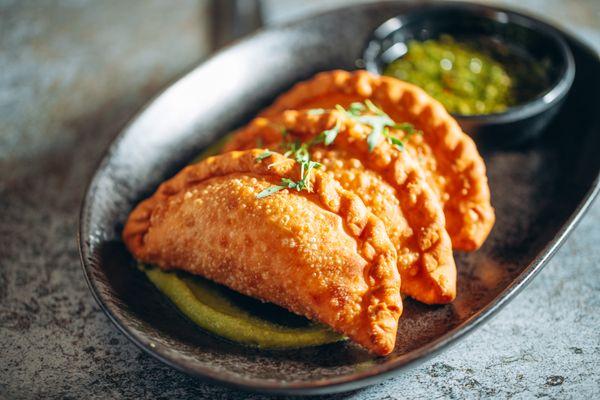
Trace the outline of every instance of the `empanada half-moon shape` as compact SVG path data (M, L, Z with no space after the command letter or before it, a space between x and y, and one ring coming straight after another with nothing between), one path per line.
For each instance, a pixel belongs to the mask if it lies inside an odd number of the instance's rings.
M268 118L258 118L236 133L225 146L224 151L254 148L259 143L277 151L285 151L285 146L297 141L308 143L322 132L338 126L339 130L333 143L327 145L319 144L310 146L309 151L313 160L322 163L325 169L346 189L358 195L372 212L382 220L398 254L398 267L402 282L401 289L402 293L422 302L430 304L445 304L455 299L457 273L452 251L451 241L445 227L445 221L441 203L428 184L422 169L409 153L398 150L382 139L371 153L366 138L370 132L370 127L361 124L337 111L321 111L317 114L309 111L289 110L279 115Z
M316 171L310 176L310 192L285 189L263 198L256 197L264 189L280 183L282 178L298 180L301 172L295 161L275 153L261 160L264 150L254 150L218 155L187 167L160 186L154 195L140 203L130 215L123 233L124 242L136 259L166 269L179 269L208 278L246 295L277 304L307 318L324 323L375 353L383 356L394 349L398 319L401 313L400 278L396 268L396 253L382 222L369 211L357 196L345 190L327 174Z
M462 131L458 124L440 103L416 86L394 78L375 75L365 71L351 72L337 70L319 73L311 79L297 84L275 100L273 104L262 111L261 116L273 116L285 110L294 109L334 108L336 104L346 107L352 103L369 99L381 108L397 122L409 122L425 134L412 136L406 147L428 172L428 180L441 199L445 210L447 228L455 249L471 251L480 247L487 237L495 221L494 209L491 205L485 165L472 139Z

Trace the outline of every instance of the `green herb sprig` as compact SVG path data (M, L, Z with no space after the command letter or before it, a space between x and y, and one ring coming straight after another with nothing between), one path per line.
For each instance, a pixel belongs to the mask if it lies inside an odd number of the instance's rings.
M326 130L322 132L315 138L310 142L310 146L317 144L322 143L326 146L331 145L335 140L341 128L341 119L337 119L335 126L333 128Z
M341 128L342 120L338 118L333 128L325 130L308 142L303 143L298 140L291 142L287 141L288 133L284 128L281 133L287 147L283 155L288 158L294 159L300 166L300 178L297 182L287 178L282 178L280 184L266 188L255 196L259 199L266 197L284 189L294 189L298 191L310 190L310 176L313 170L321 168L323 164L310 160L310 147L317 144L331 145L335 140ZM371 131L367 137L367 141L370 152L374 149L383 137L398 150L404 150L404 141L390 134L390 128L401 130L405 132L404 140L416 133L422 133L409 123L397 123L371 101L368 99L363 102L353 102L346 110L339 104L334 107L349 118L371 127ZM261 161L273 154L269 149L255 157L257 161ZM307 112L312 115L319 115L325 113L324 109L312 109Z
M270 150L267 150L257 156L255 159L256 162L261 161L267 158L273 154Z
M357 122L371 127L371 131L367 137L367 141L370 153L375 148L380 141L382 137L399 150L404 150L404 141L392 135L389 130L390 128L402 130L406 133L404 140L416 133L420 133L420 131L416 130L412 124L406 122L398 124L387 115L383 110L378 107L370 100L366 99L364 103L358 102L354 102L346 109L339 105L336 105L336 109Z
M323 164L310 160L309 146L312 145L312 141L308 143L301 143L298 139L295 142L287 143L289 149L283 154L286 157L294 159L300 166L300 178L298 181L294 181L288 178L282 178L280 185L271 186L265 189L256 195L256 198L260 199L266 197L284 189L294 189L298 191L306 190L310 190L310 177L313 170L320 168ZM273 154L267 150L255 158L259 161ZM268 151L270 153L265 156ZM264 158L259 158L264 155Z

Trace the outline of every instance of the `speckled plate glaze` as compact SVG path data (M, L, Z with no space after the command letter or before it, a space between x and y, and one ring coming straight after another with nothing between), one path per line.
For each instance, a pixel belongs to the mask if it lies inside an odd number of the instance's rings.
M145 108L118 137L108 151L91 182L82 207L79 237L83 267L92 292L109 317L122 332L145 351L181 371L216 382L256 391L301 394L327 393L350 390L378 382L434 355L470 332L503 306L538 273L579 219L598 190L600 135L600 74L600 61L594 52L570 36L566 35L575 57L577 71L574 85L558 118L539 140L516 150L489 150L484 155L488 167L493 203L497 211L497 223L483 248L471 254L456 254L459 277L458 299L451 305L432 307L407 300L400 323L397 344L394 353L384 358L373 357L348 342L294 351L260 351L243 347L205 334L179 314L139 271L129 267L133 262L119 238L123 223L134 204L154 191L161 181L173 174L216 138L243 124L278 94L319 71L337 68L352 69L373 29L389 18L419 6L403 3L378 3L333 11L292 24L260 32L220 52L171 86Z

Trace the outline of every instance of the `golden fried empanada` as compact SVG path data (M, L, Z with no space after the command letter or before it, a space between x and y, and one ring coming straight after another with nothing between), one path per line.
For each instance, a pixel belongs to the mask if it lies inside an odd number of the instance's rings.
M167 269L179 269L208 278L244 294L280 305L296 313L324 323L381 356L390 353L394 347L398 319L401 313L400 280L396 267L396 253L381 221L371 213L357 196L346 190L326 174L314 170L307 179L307 190L283 189L265 196L264 189L276 187L284 180L298 181L302 173L297 162L276 153L269 154L257 149L215 156L185 168L174 177L163 183L152 197L140 203L130 215L123 233L123 240L136 259Z
M411 123L425 134L412 136L405 147L417 158L428 174L428 179L443 203L447 226L454 248L469 251L479 248L487 237L495 221L494 211L490 203L490 195L484 162L471 138L463 132L457 123L440 103L416 86L391 77L380 76L364 71L350 72L338 70L316 74L314 78L297 84L262 112L261 116L273 116L285 110L298 109L333 108L337 104L346 107L352 103L370 99L395 121Z
M253 148L261 142L265 147L284 152L288 146L298 143L315 143L308 148L312 160L322 163L324 167L344 188L358 194L370 210L382 220L398 254L398 267L402 282L401 289L403 293L428 304L441 304L451 302L456 297L456 269L453 257L451 241L445 227L445 221L441 203L428 184L421 167L408 152L398 150L381 138L378 145L370 151L366 138L372 129L346 116L344 112L322 110L318 112L290 110L270 118L257 118L246 127L237 132L225 146L224 151ZM327 145L314 139L323 132L337 129L335 140Z

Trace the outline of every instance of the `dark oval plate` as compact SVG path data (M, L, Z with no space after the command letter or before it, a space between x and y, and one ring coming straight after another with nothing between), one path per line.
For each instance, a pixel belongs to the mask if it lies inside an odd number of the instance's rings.
M389 357L376 358L350 344L338 344L293 351L261 351L236 345L206 334L182 317L139 271L128 267L132 261L120 239L122 224L134 205L154 190L161 181L173 174L216 138L246 122L278 94L319 71L337 68L353 69L373 29L385 20L420 6L406 3L380 3L337 10L256 34L220 52L171 86L142 111L117 138L106 154L91 182L82 207L79 236L82 264L90 287L99 304L122 332L145 351L177 369L202 378L250 390L281 393L323 393L350 390L380 381L430 357L466 335L504 305L535 276L573 228L597 192L600 167L600 116L596 108L600 101L600 62L594 51L567 34L577 65L575 82L561 113L540 140L517 150L489 150L485 154L497 223L483 248L473 253L456 255L459 277L458 299L451 305L433 307L406 300L395 350Z

